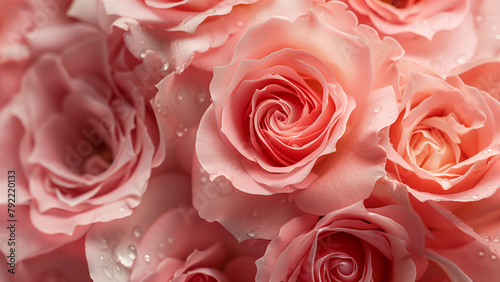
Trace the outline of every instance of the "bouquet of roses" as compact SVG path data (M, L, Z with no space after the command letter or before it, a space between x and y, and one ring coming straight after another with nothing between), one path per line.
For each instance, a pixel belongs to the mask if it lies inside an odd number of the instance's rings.
M0 0L0 186L0 281L220 281L494 281L500 277L500 23L500 2L491 0L109 0Z

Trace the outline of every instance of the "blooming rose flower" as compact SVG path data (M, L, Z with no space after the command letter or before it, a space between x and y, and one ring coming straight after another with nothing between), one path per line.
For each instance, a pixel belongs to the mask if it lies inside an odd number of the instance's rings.
M455 29L464 19L469 11L469 0L432 1L420 0L348 0L348 2L358 13L368 17L373 25L378 30L385 34L413 33L431 39L438 31Z
M284 19L273 19L251 29L240 42L230 64L215 69L210 91L213 102L202 118L197 135L196 152L202 166L209 174L211 180L223 175L238 189L246 193L265 195L302 190L295 195L295 200L301 209L316 213L325 213L333 209L347 205L368 197L375 182L384 173L381 169L385 160L385 153L378 145L380 126L390 123L395 116L395 99L391 79L398 77L392 75L390 67L381 72L384 79L374 76L372 68L389 65L390 61L399 54L399 47L390 40L380 41L371 28L356 29L356 18L345 10L345 4L336 2L328 6L332 14L324 13L326 22L322 21L312 12L292 22ZM327 22L340 27L341 31L330 26ZM387 48L379 54L382 45ZM372 64L371 51L376 62ZM363 174L350 174L363 170ZM374 84L381 88L373 90ZM347 34L344 30L358 35Z
M477 30L471 13L475 10L476 3L481 1L458 0L436 1L421 0L344 0L356 14L362 23L372 26L383 35L388 35L394 38L401 44L405 51L405 59L413 61L431 67L442 76L446 76L456 66L462 64L474 56L478 45ZM462 38L467 38L466 42Z
M425 234L425 228L417 214L407 206L393 205L366 209L359 203L342 209L334 211L318 220L314 217L306 216L297 217L283 226L278 237L270 243L264 256L256 262L258 270L256 281L342 281L415 281L419 279L426 273L428 264L427 256L437 263L449 262L439 256L424 250ZM453 276L463 279L468 277L458 270Z
M127 31L125 38L128 48L137 58L141 58L148 52L155 52L165 61L164 70L167 74L172 71L180 74L192 63L209 71L215 65L226 64L230 58L226 55L232 52L237 41L246 31L247 27L275 16L294 18L306 12L311 6L311 1L289 1L281 0L275 1L241 0L222 1L218 0L208 1L199 1L193 0L168 2L153 0L140 1L128 0L124 1L106 0L94 0L95 5L88 5L88 1L76 0L68 13L73 16L100 26L107 31L110 25L115 25Z
M97 281L112 279L123 281L200 281L253 281L256 272L254 261L263 254L267 242L259 240L247 241L241 244L218 223L209 223L199 218L195 210L190 207L190 182L188 177L178 174L165 174L153 177L141 204L135 210L131 216L106 223L95 224L90 230L86 238L87 257L92 278Z
M34 226L41 231L49 234L60 233L72 234L76 226L101 221L107 221L128 215L134 207L138 205L153 166L157 165L163 158L155 120L146 111L120 91L111 76L109 57L113 54L107 49L107 41L103 34L84 24L75 24L66 26L48 28L37 32L46 42L47 38L59 38L46 44L36 42L37 37L33 38L34 54L40 48L54 46L53 52L44 53L29 69L24 78L20 93L12 100L5 118L17 127L14 132L17 139L2 139L2 147L7 148L6 163L15 166L19 179L18 198L30 206L30 217Z
M400 106L400 113L396 122L390 127L384 140L384 146L388 153L387 170L392 177L408 186L409 192L422 201L429 200L472 201L491 196L500 184L496 171L499 169L498 154L500 135L496 133L495 121L500 117L500 103L487 94L475 88L468 87L455 75L445 80L427 75L415 73L411 75L405 88Z

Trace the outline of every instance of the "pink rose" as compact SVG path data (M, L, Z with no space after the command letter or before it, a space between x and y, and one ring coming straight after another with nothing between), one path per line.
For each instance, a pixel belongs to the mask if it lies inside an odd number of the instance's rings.
M438 31L455 29L465 18L469 12L469 0L451 0L445 1L413 0L347 0L356 12L369 18L375 28L385 34L413 33L425 37L430 40Z
M462 64L475 55L478 44L478 34L472 14L478 1L458 0L435 1L429 0L404 0L400 1L386 0L344 0L356 14L362 23L372 26L383 35L388 35L394 38L401 44L405 51L404 59L413 61L431 67L442 76L446 76L456 66Z
M149 178L152 166L157 166L163 157L157 125L152 112L145 107L144 97L137 95L133 98L124 94L117 86L111 75L110 60L117 56L108 50L106 38L90 26L78 23L72 25L53 27L38 31L31 43L35 53L46 50L30 67L23 80L20 92L2 113L2 124L12 132L11 138L2 138L2 147L7 149L2 167L12 166L8 169L15 169L18 176L18 202L29 205L30 218L34 226L42 232L51 234L60 233L72 234L76 227L102 221L108 221L128 215L139 203ZM2 196L2 203L6 202L6 196ZM43 36L43 43L36 40Z
M264 251L267 242L259 240L247 241L241 244L218 223L209 223L199 218L196 211L190 205L190 181L186 176L178 174L166 174L153 177L141 204L135 210L131 216L106 223L95 224L90 230L86 238L86 247L91 277L97 281L112 279L120 281L200 281L254 281L256 270L254 262Z
M101 26L104 30L108 30L111 25L117 26L127 31L125 38L128 48L137 58L141 58L148 52L157 53L164 61L164 73L172 72L181 73L192 63L207 70L211 70L213 66L227 63L230 58L226 55L232 52L238 40L242 36L249 26L276 16L294 18L306 12L311 6L311 1L284 1L235 0L225 1L218 0L208 1L186 0L169 2L154 0L135 1L95 0L93 5L88 5L88 0L76 0L68 13L75 17Z
M500 165L498 152L500 139L495 122L500 118L500 103L487 94L464 84L458 77L452 76L445 80L428 75L413 73L404 89L401 102L399 103L400 113L396 122L390 126L383 142L388 154L387 171L395 179L407 185L410 193L420 200L473 201L491 196L500 185L500 180L497 176Z
M202 118L197 135L196 152L201 164L212 180L219 176L229 179L236 188L246 193L264 195L297 192L294 199L302 210L317 213L326 213L333 209L348 205L368 197L376 180L383 175L385 153L378 145L380 127L390 123L396 114L394 93L391 86L397 75L393 73L390 62L401 53L399 48L390 38L381 42L373 30L366 27L357 28L356 18L350 13L346 12L344 4L336 2L327 5L321 14L325 21L321 20L312 12L295 20L272 19L251 29L239 43L230 64L215 68L209 91L213 102ZM374 77L374 69L386 67L379 75Z
M256 281L336 281L415 281L426 275L431 275L428 263L439 269L452 269L454 277L467 278L463 273L450 262L429 250L424 250L425 236L425 228L417 214L409 208L401 205L393 205L366 209L360 203L332 212L318 220L316 217L304 216L295 218L283 226L278 237L271 241L264 256L257 261L257 272ZM449 275L438 275L443 279ZM441 274L435 270L435 274Z

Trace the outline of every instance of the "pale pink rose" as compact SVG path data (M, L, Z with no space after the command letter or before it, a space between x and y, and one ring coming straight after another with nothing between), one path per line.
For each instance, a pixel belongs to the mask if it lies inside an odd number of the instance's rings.
M444 77L456 66L473 57L478 46L478 34L472 14L478 1L462 0L445 0L441 1L423 0L342 0L349 4L350 8L359 17L360 22L371 26L384 35L388 35L396 39L405 49L405 59L417 62L419 64L424 64L434 69Z
M376 180L384 174L385 152L378 144L379 138L378 133L381 128L391 123L396 116L396 101L392 86L398 75L393 73L389 63L400 55L399 46L389 39L381 41L373 30L367 27L358 27L355 17L346 11L344 3L334 2L324 8L328 13L320 13L325 22L312 12L292 22L284 19L273 19L251 29L239 43L230 65L214 68L214 77L210 86L210 92L213 102L202 118L197 135L196 148L197 158L212 180L223 175L238 189L246 193L262 195L297 192L292 196L300 208L309 212L324 214L333 209L346 206L368 197ZM380 69L380 77L373 74Z
M2 130L12 130L11 138L1 138L1 146L7 149L2 167L16 170L19 180L17 189L19 204L28 204L31 222L40 231L51 234L60 233L72 234L78 225L84 226L96 222L107 221L129 215L138 204L145 189L152 167L158 165L163 159L162 143L152 108L148 110L140 96L131 97L122 92L111 75L110 60L116 56L109 50L106 37L91 26L78 23L69 25L40 29L30 43L39 57L29 68L23 79L20 92L2 112ZM1 195L2 202L7 203L6 195ZM43 42L36 41L43 37Z
M466 85L455 75L444 80L430 75L415 73L409 77L409 81L403 88L402 100L399 104L400 113L396 122L390 126L383 139L384 146L388 153L387 171L392 177L408 186L410 193L420 200L473 201L491 196L500 185L498 174L500 168L499 155L500 137L496 123L500 116L500 103L484 92Z
M188 177L178 174L167 174L153 177L141 204L135 210L131 216L106 223L97 223L90 230L86 238L86 247L91 277L96 281L111 279L122 281L200 281L253 281L256 273L255 260L263 254L268 242L260 240L247 241L241 244L218 223L209 223L199 218L196 211L190 205L190 182Z
M424 249L426 229L418 215L410 208L400 205L391 205L375 208L365 208L361 202L353 205L330 213L320 219L310 216L303 216L295 218L283 226L278 237L271 241L264 256L257 261L257 272L256 281L402 281L415 281L421 278L428 270L428 260L443 262L447 260L438 255ZM467 277L462 273L456 272L455 277Z
M193 0L171 1L167 2L154 0L137 1L133 0L120 1L112 0L94 0L90 6L87 0L76 0L68 13L77 18L100 26L107 31L111 25L117 26L127 31L125 38L128 47L137 58L142 58L148 51L158 54L165 62L163 71L181 73L192 63L209 71L213 66L227 63L230 58L228 54L232 52L238 40L245 32L249 26L276 16L294 18L306 12L311 6L311 1L263 0L233 0L225 1L219 0L203 1Z

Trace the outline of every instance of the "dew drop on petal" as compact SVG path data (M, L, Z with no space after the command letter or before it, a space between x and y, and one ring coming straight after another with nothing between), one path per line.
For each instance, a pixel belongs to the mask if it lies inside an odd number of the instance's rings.
M172 244L174 241L173 237L168 236L170 237L167 238L167 242L170 244Z
M464 55L460 55L462 56L457 57L457 63L460 64L465 64L467 61L467 57Z
M486 235L481 235L481 236L486 243L489 243L490 241L490 236Z
M136 237L140 237L142 234L142 228L139 226L137 226L133 228L133 235Z
M144 257L145 262L150 262L151 260L151 259L150 255L147 255L147 253Z
M477 195L473 195L472 198L472 199L477 200L479 197Z
M113 279L114 274L113 273L113 269L108 266L103 266L102 269L103 272L108 279Z
M158 248L156 253L158 257L158 258L163 259L165 257L165 253L163 249L162 248Z
M252 238L254 238L256 236L256 232L252 230L249 230L248 232L248 236Z
M135 260L137 255L137 251L135 246L133 245L129 245L127 248L127 252L129 257L133 260Z
M496 236L492 241L492 242L497 243L499 243L500 241L500 237L498 236Z
M120 207L119 210L121 212L125 212L125 208L124 207Z
M100 255L102 256L99 256L100 261L101 260L104 260L104 256Z
M482 257L486 254L485 253L483 250L480 250L478 253L479 256Z
M376 105L374 109L372 110L376 113L380 112L381 108L381 106L380 105Z
M99 247L100 248L104 250L108 248L108 240L106 238L102 237L98 237L96 240L96 242Z
M442 187L445 189L449 188L451 185L451 183L449 179L442 179L441 182Z
M490 259L493 260L497 260L497 256L495 254L491 254Z
M237 20L236 25L240 27L243 26L243 22L242 21L238 21Z

